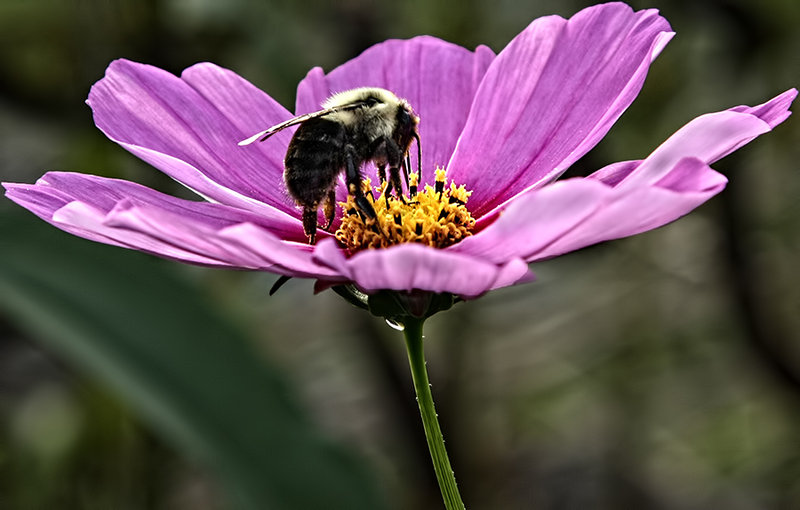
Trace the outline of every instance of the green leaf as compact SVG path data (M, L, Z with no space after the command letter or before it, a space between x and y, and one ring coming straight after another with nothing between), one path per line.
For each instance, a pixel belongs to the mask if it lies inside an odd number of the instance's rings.
M107 384L175 444L202 461L228 484L233 499L242 509L385 508L364 465L342 447L331 444L316 431L298 407L278 371L254 351L242 332L224 319L192 286L175 274L173 266L152 257L73 238L24 213L4 209L0 219L0 305L16 324Z

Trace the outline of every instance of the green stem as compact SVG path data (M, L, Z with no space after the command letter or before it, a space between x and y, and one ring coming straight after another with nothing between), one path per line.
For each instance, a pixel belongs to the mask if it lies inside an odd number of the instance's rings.
M434 405L427 373L423 345L423 326L424 320L408 318L405 322L404 333L410 366L425 433L434 468L445 505L446 510L464 510L464 506L457 488L454 473L450 465Z

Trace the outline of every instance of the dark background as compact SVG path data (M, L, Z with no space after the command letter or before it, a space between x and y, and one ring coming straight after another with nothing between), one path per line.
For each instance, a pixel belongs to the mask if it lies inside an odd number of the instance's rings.
M732 180L727 190L694 213L665 228L535 265L537 283L495 292L431 319L426 337L434 393L457 477L468 508L603 509L800 509L800 191L800 122L792 117L784 125L714 166ZM71 170L124 178L182 195L178 186L109 141L93 125L84 97L112 59L122 57L153 64L175 73L198 61L211 61L236 71L291 108L296 84L313 65L330 70L380 40L430 34L472 48L483 43L498 51L535 17L555 13L567 17L588 4L580 1L411 2L215 2L211 0L41 1L3 0L0 4L0 171L3 181L32 182L46 170ZM214 468L188 455L131 409L126 399L43 341L9 309L0 307L0 509L223 509L229 500ZM291 280L276 297L266 297L273 275L209 270L158 261L245 332L265 358L280 367L298 402L321 430L357 453L395 509L441 507L414 403L400 334L327 292L314 297L310 281ZM800 84L800 4L794 0L664 1L632 2L635 8L658 7L678 33L653 66L640 96L602 143L569 172L579 176L613 161L643 157L694 116L740 104L757 104ZM55 252L69 238L2 198L0 212L10 232L42 232ZM112 265L123 249L101 251Z

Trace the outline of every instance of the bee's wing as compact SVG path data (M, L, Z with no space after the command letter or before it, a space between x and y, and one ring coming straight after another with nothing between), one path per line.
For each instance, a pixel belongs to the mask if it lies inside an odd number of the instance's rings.
M257 141L263 141L280 131L284 129L304 122L310 119L328 115L335 112L353 109L363 106L365 102L354 102L346 105L329 108L291 118L281 123L255 134L248 138L239 142L238 145L243 146L249 145Z

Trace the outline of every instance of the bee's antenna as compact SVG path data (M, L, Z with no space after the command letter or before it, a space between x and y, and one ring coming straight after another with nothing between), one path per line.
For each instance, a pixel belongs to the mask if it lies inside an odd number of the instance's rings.
M421 167L422 159L422 155L420 139L419 134L415 132L411 135L415 138L418 148L418 177L420 185L422 184L422 171Z

